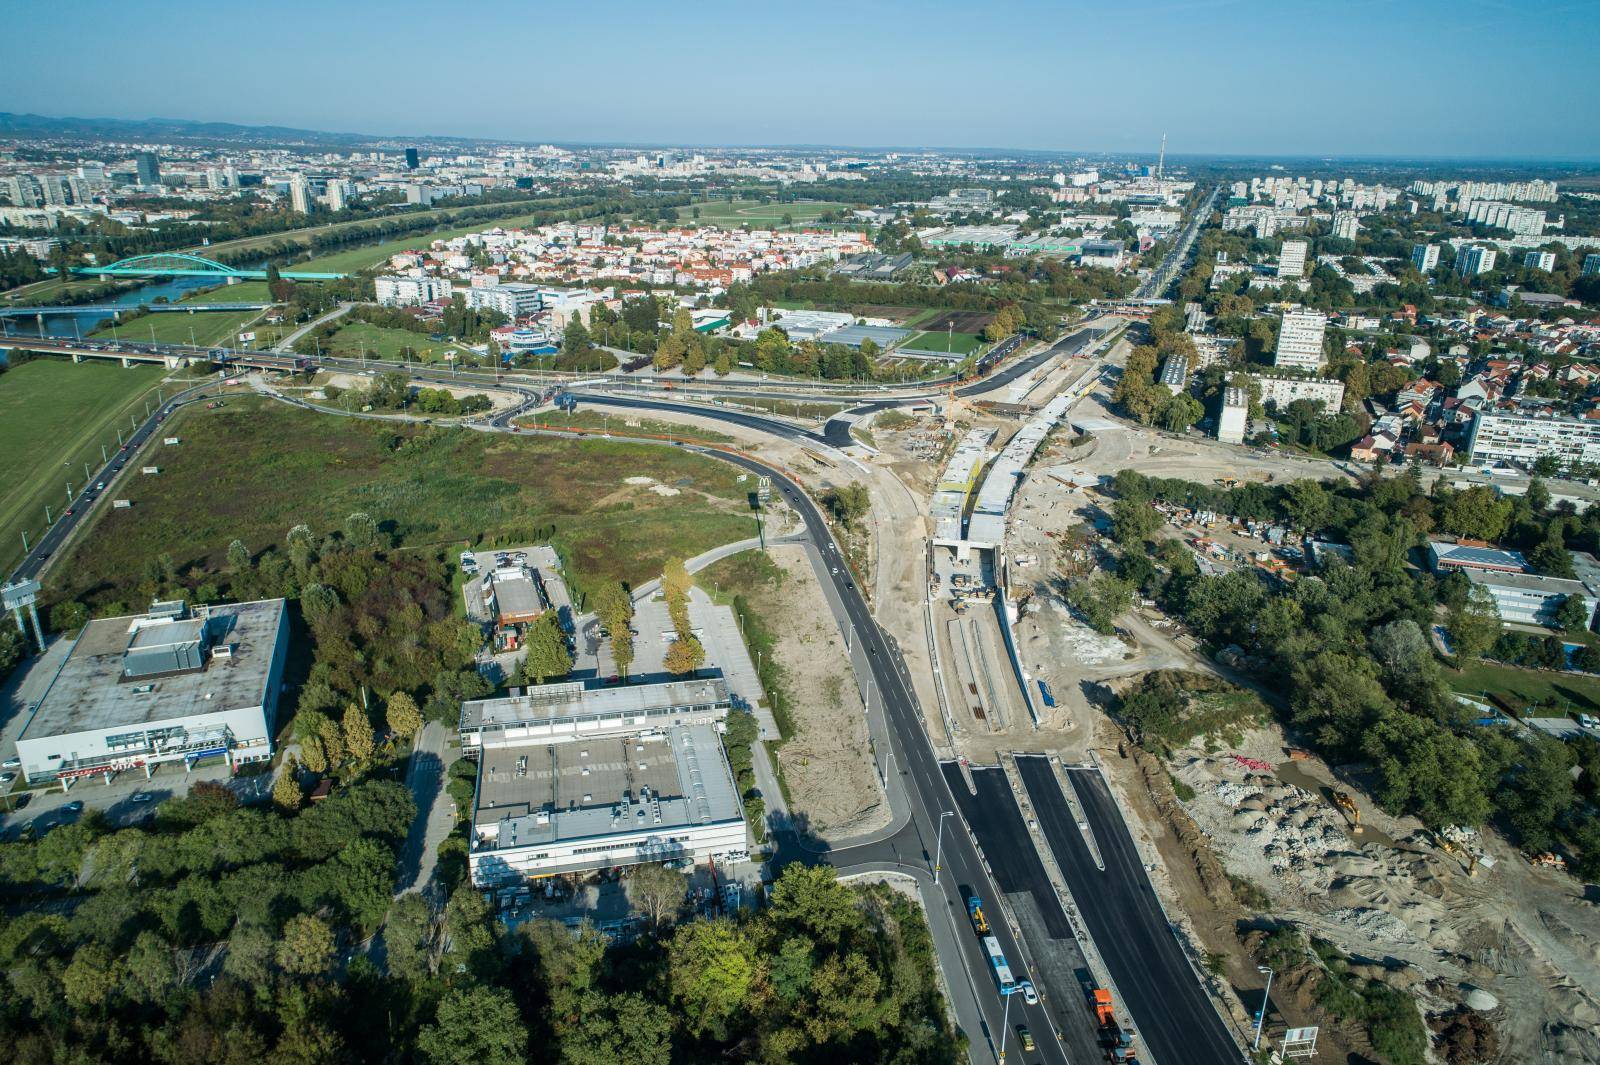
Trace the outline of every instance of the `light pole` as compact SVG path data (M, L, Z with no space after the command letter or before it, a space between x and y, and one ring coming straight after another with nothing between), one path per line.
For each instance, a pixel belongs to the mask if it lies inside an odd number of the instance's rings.
M1009 992L1004 995L1005 1005L1003 1011L1000 1045L998 1056L999 1065L1003 1065L1005 1058L1005 1047L1008 1028L1009 1006L1013 993Z
M946 818L953 816L954 811L942 811L938 820L938 830L936 850L936 857L934 865L934 882L938 886L942 864L942 837L943 825Z
M1251 1050L1258 1050L1262 1032L1266 1010L1270 999L1270 991L1274 972L1270 966L1257 966L1258 972L1266 974L1267 979L1260 1008L1257 1014L1255 1031Z

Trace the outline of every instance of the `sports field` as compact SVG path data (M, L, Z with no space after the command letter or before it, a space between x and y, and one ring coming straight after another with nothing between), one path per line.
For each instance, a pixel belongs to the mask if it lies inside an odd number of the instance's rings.
M827 201L812 201L788 203L774 202L765 204L752 200L715 200L678 208L679 220L694 220L706 225L734 228L747 224L758 227L780 225L785 215L789 216L793 225L798 226L815 221L823 212L850 208L849 204Z
M76 491L84 485L83 462L89 462L93 471L101 465L101 444L113 452L117 446L117 427L128 427L127 411L143 412L143 398L158 386L164 372L158 367L143 365L127 368L108 361L88 360L80 364L49 358L24 363L0 375L0 474L0 569L9 570L23 555L21 535L25 529L33 542L45 527L45 504L57 515L66 500L66 485L69 479Z
M913 336L899 346L901 351L919 351L965 355L970 354L983 342L981 337L973 333L934 331L924 331Z

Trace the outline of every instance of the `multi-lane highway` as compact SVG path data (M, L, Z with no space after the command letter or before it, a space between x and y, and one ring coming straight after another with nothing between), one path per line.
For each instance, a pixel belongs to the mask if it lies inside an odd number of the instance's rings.
M1159 902L1128 829L1099 770L1075 767L1066 771L1076 802L1096 846L1093 852L1047 757L1018 755L1015 763L1042 831L1092 937L1136 1025L1137 1031L1156 1061L1203 1065L1235 1065L1241 1055L1189 964Z
M903 659L876 622L838 550L821 510L784 472L748 455L681 444L765 477L798 514L816 551L816 573L841 611L841 624L865 672L888 732L889 785L896 818L888 834L834 850L789 828L778 830L779 861L827 862L842 869L919 870L931 904L946 910L930 922L948 978L968 985L956 997L973 1001L980 1015L979 1030L967 1033L975 1049L985 1046L997 1054L1004 1044L1008 1061L1086 1062L1098 1057L1091 1020L1081 1001L1082 976L1062 977L1058 955L1070 957L1060 904L1037 869L1023 870L1016 864L1025 860L1012 823L994 877L965 825L984 826L986 804L974 801L958 771L953 779L937 760ZM828 437L783 420L678 398L672 400L617 395L585 388L585 403L713 418L805 443L828 446ZM982 896L991 913L991 927L1018 980L1032 980L1045 996L1031 1005L1021 995L1001 996L993 981L989 960L966 921L966 894ZM1001 373L963 387L963 393L994 389L1062 354L1080 352L1103 337L1105 330L1087 326ZM511 418L536 403L541 390L530 381L509 377L493 385L521 393L522 401L513 409L472 424L481 431L509 432ZM1170 1010L1178 1027L1207 1024L1193 1003L1180 996L1164 1004L1134 1005L1136 1025L1150 1027L1143 1009ZM1150 942L1166 932L1165 919L1140 908L1124 916ZM34 573L72 528L62 521L26 563ZM144 442L178 403L194 398L198 388L174 397L141 428L136 440ZM1164 967L1170 980L1188 973L1186 963L1153 950L1149 964ZM296 359L250 352L249 363L267 369L294 369ZM418 381L463 383L466 379L442 371L406 368ZM1021 1055L1014 1029L1026 1024L1037 1042L1036 1052ZM1197 1058L1157 1054L1160 1065L1189 1060L1239 1060L1239 1055ZM974 772L975 785L993 790L997 769ZM360 368L356 360L326 360L320 365L345 371ZM1220 1027L1202 991L1194 987L1200 1008ZM87 497L70 518L74 526L96 500ZM937 886L926 878L938 854L942 859ZM1121 904L1114 896L1100 901L1110 913ZM1106 885L1089 882L1085 890L1104 891ZM1105 815L1121 824L1113 804ZM912 402L912 397L895 396L884 401ZM139 444L129 443L128 460Z

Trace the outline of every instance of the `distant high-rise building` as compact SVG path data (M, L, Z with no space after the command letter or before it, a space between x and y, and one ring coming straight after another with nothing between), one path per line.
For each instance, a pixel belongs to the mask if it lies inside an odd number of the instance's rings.
M1243 442L1248 425L1249 395L1243 388L1228 388L1224 390L1223 403L1217 423L1217 437L1220 442L1238 444Z
M1308 246L1308 242L1301 240L1285 240L1281 247L1276 275L1280 278L1300 278L1304 276Z
M1282 318L1274 359L1274 366L1318 369L1324 361L1323 344L1327 318L1319 312L1302 310L1285 312Z
M1552 251L1528 251L1523 257L1523 267L1548 272L1552 272L1555 266L1556 258Z
M63 175L53 174L43 174L37 179L42 192L43 203L47 206L67 206L72 202L70 190Z
M226 179L224 173L220 169L213 167L207 169L205 173L206 179L206 184L208 189L214 191L220 190L226 188Z
M0 180L0 191L4 192L11 205L19 207L37 207L42 205L44 194L40 182L31 174L17 174Z
M1441 249L1440 245L1434 244L1415 244L1412 250L1412 263L1421 274L1428 274L1437 267L1439 261Z
M405 149L405 162L407 169L416 170L419 166L419 156L418 149L414 147L409 147Z
M298 213L307 214L311 213L311 195L309 182L303 174L296 173L290 179L290 195L292 209Z
M1348 240L1354 240L1360 228L1358 217L1354 211L1340 211L1335 213L1333 221L1333 235L1338 238Z
M145 151L135 154L135 162L137 183L142 186L155 186L161 183L159 160L158 156L152 152Z
M1600 253L1592 253L1585 256L1581 270L1582 274L1586 276L1600 274Z
M1493 270L1498 256L1496 249L1470 245L1466 245L1459 250L1455 262L1455 270L1461 277L1474 277Z
M333 180L328 182L324 201L330 211L335 212L342 211L346 206L346 199L345 186L343 180Z

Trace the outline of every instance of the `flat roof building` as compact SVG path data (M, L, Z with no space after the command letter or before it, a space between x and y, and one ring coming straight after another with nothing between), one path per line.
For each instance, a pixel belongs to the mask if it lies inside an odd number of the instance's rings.
M284 599L189 608L182 601L153 604L148 614L90 621L81 632L17 741L18 754L27 780L69 780L88 775L107 775L130 768L143 768L147 775L159 764L222 755L233 765L270 759L289 633Z
M1217 424L1217 437L1220 442L1239 444L1244 441L1248 420L1249 396L1243 389L1230 387L1225 390L1224 397Z
M1469 461L1475 465L1509 462L1527 466L1547 455L1563 465L1600 462L1600 422L1572 418L1536 417L1479 410L1475 414L1468 442Z
M459 727L463 751L552 742L684 724L700 724L721 721L731 706L728 686L720 677L590 688L578 681L531 687L522 695L464 702Z
M1485 543L1466 541L1433 540L1429 542L1428 551L1431 566L1436 573L1445 573L1455 570L1477 570L1486 572L1521 573L1528 569L1526 560L1520 552L1497 549Z
M1600 602L1581 581L1519 573L1492 572L1479 569L1464 569L1468 580L1488 591L1495 603L1502 621L1557 626L1556 613L1562 602L1569 596L1576 596L1583 602L1586 616L1585 629L1592 628Z
M481 751L469 851L469 867L473 883L481 887L541 876L681 858L696 859L746 851L748 845L742 803L716 728L709 724L678 724L663 728L561 742L487 748Z
M1281 367L1300 367L1314 370L1320 368L1324 360L1323 345L1327 317L1317 311L1301 310L1297 311L1287 311L1283 314L1275 351L1274 365Z

